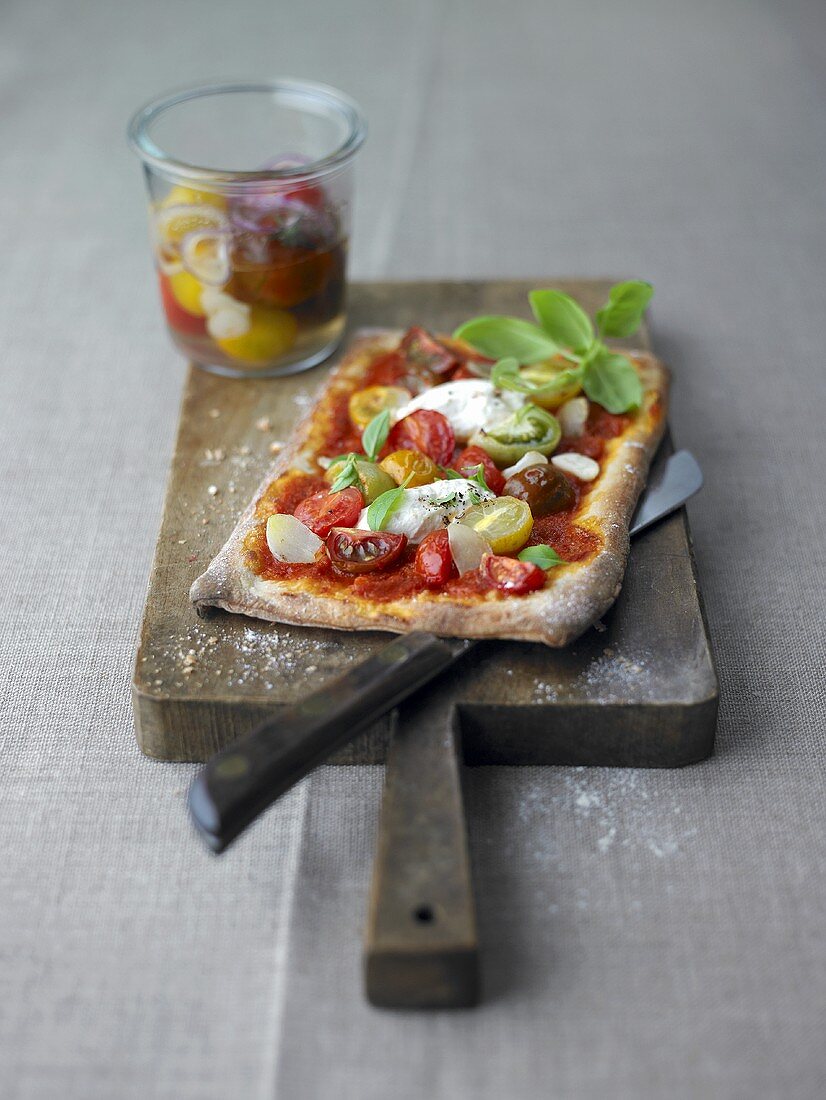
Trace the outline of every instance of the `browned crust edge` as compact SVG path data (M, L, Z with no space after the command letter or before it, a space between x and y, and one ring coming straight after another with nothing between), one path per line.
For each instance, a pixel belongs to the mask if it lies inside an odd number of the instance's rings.
M419 629L446 636L534 641L558 648L569 644L607 611L620 591L628 555L630 521L654 455L665 430L669 373L663 364L647 351L630 352L640 367L645 393L643 410L637 422L621 437L607 444L598 486L588 496L585 509L577 515L577 524L597 532L603 540L602 548L592 559L560 568L550 575L550 583L541 591L515 599L474 599L462 602L426 592L413 598L377 604L314 594L295 587L296 582L261 581L243 564L243 539L255 522L255 504L271 482L292 467L310 468L303 452L310 447L315 414L324 403L363 374L376 354L394 348L401 333L385 330L356 338L340 366L334 371L284 449L266 475L224 546L191 588L190 597L198 610L213 606L275 622L347 630L383 630L400 633ZM655 403L660 405L659 416L650 414Z

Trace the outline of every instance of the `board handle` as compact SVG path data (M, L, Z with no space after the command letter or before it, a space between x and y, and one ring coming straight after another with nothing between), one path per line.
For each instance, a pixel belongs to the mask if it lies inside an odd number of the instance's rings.
M447 642L423 631L398 637L367 659L295 705L281 709L247 736L213 757L191 783L188 798L189 810L197 828L214 852L221 852L283 793L394 706L447 667L471 646L469 642Z
M364 974L366 996L374 1006L396 1008L430 1008L471 1007L479 1001L479 945L461 783L460 737L455 709L449 702L436 698L419 707L405 706L396 713L388 756L366 931Z

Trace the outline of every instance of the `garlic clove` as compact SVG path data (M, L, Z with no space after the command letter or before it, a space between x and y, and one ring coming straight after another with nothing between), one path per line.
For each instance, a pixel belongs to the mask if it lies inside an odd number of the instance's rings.
M552 464L564 473L570 474L583 481L591 481L598 477L600 472L600 466L596 461L587 456L574 452L569 452L555 455L551 459Z

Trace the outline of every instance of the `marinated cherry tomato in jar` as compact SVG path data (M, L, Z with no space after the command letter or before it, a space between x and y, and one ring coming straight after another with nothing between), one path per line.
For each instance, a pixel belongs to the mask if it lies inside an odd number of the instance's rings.
M469 446L463 450L452 464L452 468L466 477L471 478L475 476L478 466L482 464L484 477L488 488L497 495L501 495L505 484L505 479L487 452L479 446Z
M315 209L320 210L325 206L325 193L320 187L307 183L302 183L281 192L285 199L289 199L300 202Z
M487 540L495 554L514 552L522 548L529 539L533 526L533 519L530 508L526 502L509 496L502 496L473 505L458 518L458 522L473 529Z
M362 494L354 487L349 487L340 491L332 493L321 491L302 501L294 511L294 516L320 538L326 538L333 527L352 527L357 523L364 504Z
M387 444L388 451L405 450L415 450L423 452L439 465L446 465L451 462L455 448L455 438L452 426L444 415L434 410L418 409L396 423L389 433Z
M411 400L412 396L410 391L400 386L374 385L357 391L353 393L349 400L348 409L350 418L357 427L362 428L366 427L373 418L386 409L392 410L401 406Z
M205 316L193 313L182 306L173 292L168 278L161 274L159 278L162 302L169 326L179 332L190 335L204 335L206 331L206 320Z
M546 580L546 573L536 564L494 554L489 554L484 557L480 565L480 573L486 581L499 590L509 594L520 595L542 588Z
M573 507L576 501L575 491L571 483L564 474L551 464L529 466L510 477L505 484L504 491L507 495L526 502L535 517L551 514L567 510Z
M439 467L425 454L420 451L402 449L393 452L382 460L380 464L381 468L399 485L404 483L407 488L413 488L429 484L439 479L440 475Z
M448 534L445 528L429 533L418 546L415 559L415 570L424 581L427 586L435 588L443 586L454 573L454 564L449 542Z
M330 251L288 247L272 241L268 246L268 257L265 264L257 265L245 264L243 260L235 258L235 273L230 285L232 292L245 301L271 307L290 308L297 306L322 291L332 270L333 263Z
M327 552L334 569L338 572L350 575L357 575L385 569L397 562L403 553L408 541L406 535L382 531L375 532L338 527L334 527L327 536L326 543Z
M290 350L296 340L298 328L295 318L288 311L271 309L255 304L250 309L247 330L239 334L234 334L234 324L228 331L223 329L224 310L219 311L210 318L207 327L216 344L228 355L242 363L261 368Z

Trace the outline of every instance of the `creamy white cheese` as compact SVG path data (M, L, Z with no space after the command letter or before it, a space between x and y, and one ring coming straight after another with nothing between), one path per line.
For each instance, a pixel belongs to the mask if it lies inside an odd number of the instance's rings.
M463 515L469 508L483 500L491 499L496 495L469 479L451 479L432 483L419 487L406 489L400 503L382 528L387 531L406 535L411 543L420 543L427 534L444 527L453 518ZM368 530L367 509L363 509L356 527Z
M467 379L440 384L427 390L396 410L394 415L397 420L419 409L427 409L441 412L451 424L458 442L465 443L478 429L488 430L503 421L527 402L525 396L514 392L499 390L487 379Z

